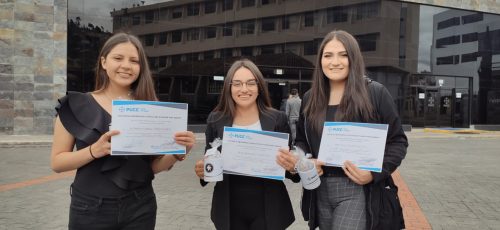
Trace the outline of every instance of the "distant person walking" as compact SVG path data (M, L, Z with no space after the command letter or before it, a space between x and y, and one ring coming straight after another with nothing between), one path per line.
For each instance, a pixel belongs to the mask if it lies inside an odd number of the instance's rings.
M290 94L290 98L287 100L286 105L286 113L291 131L292 137L292 143L296 142L295 141L296 135L296 123L299 119L300 109L302 100L300 98L298 94L298 90L294 88L294 89L291 90Z

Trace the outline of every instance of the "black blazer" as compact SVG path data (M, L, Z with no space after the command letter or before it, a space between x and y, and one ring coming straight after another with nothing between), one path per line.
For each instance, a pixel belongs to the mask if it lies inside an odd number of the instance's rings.
M267 229L285 229L294 222L295 218L289 196L283 181L273 180L265 180L264 188L265 190L264 200L265 198L265 216L267 224ZM230 228L230 183L230 176L224 175L223 181L217 182L215 186L212 201L211 218L217 229L222 230L229 230ZM206 149L210 148L209 143L213 141L217 137L222 139L224 126L232 127L233 122L233 118L228 116L220 116L220 112L211 112L207 120L207 128L205 133L206 137ZM284 112L278 111L273 109L266 113L260 113L259 118L263 131L272 131L290 133L290 129L288 125L286 116ZM295 182L301 181L298 175L291 175L288 171L285 176ZM206 185L206 181L200 180L202 186Z

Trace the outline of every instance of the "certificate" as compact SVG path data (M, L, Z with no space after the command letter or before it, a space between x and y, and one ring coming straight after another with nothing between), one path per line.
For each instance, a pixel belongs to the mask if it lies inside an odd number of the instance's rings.
M348 122L325 122L324 124L320 147L318 155L318 160L322 161L329 166L343 166L345 161L348 160L355 164L358 168L381 173L388 128L387 124L358 123Z
M222 153L224 173L257 177L279 180L284 180L285 176L285 170L276 163L276 158L279 148L288 146L289 134L276 132L253 130L229 127L224 127L222 149Z
M175 143L174 136L175 132L187 130L187 125L188 105L184 103L178 103L151 101L123 100L113 100L112 105L112 124L109 130L119 130L120 134L112 137L111 148L111 155L151 155L174 154L186 154L186 147Z

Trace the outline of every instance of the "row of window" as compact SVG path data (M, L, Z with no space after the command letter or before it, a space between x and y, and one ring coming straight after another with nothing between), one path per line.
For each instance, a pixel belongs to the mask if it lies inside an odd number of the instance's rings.
M181 18L185 16L197 16L201 14L212 14L217 12L217 9L220 9L219 12L233 10L234 6L233 0L205 0L207 1L190 3L185 5L177 6L169 8L162 8L158 10L154 10L148 11L144 13L144 23L148 24L160 19L176 19ZM262 5L266 5L271 4L276 2L276 0L240 0L238 5L242 8L253 7L258 4ZM132 25L137 25L141 24L141 14L136 14L132 16Z
M267 54L287 53L288 52L294 53L298 55L301 53L304 55L315 55L317 52L319 43L321 40L317 39L309 42L280 45L268 45L257 47L226 48L219 50L213 50L197 53L181 54L177 55L154 57L149 57L148 60L152 69L161 68L176 64L181 62L192 61L207 60L211 59L228 58L236 56L251 56ZM303 52L299 51L303 46Z
M453 55L442 57L438 57L436 60L436 64L439 65L444 65L457 64L462 63L471 62L477 61L477 59L480 55L479 56L479 52L472 52L474 53L470 53L459 55ZM460 61L460 55L461 57L461 63Z
M350 14L352 21L357 20L362 20L379 16L380 10L380 2L373 2L367 3L332 7L326 9L326 20L327 24L344 22L348 22ZM142 14L136 14L132 16L132 25L141 25L141 15L144 15L144 23L149 24L162 19L174 19L183 17L184 7L180 6L169 10L167 9L154 10L148 11ZM186 15L191 16L195 16L199 15L199 5L202 3L192 3L187 5L186 10ZM303 16L304 26L313 26L315 19L315 12L308 12ZM203 3L205 6L205 14L215 13L216 1L212 0ZM282 24L289 28L288 24L292 23L299 18L299 15L289 15L284 17ZM125 16L114 20L121 20L121 26L127 26L128 22ZM260 0L262 5L268 4L275 1L270 1ZM248 5L242 2L242 6L246 6ZM254 0L254 4L249 6L255 6L255 1ZM232 1L230 5L232 10Z
M305 12L307 13L290 15L278 17L272 17L253 20L241 21L235 24L239 25L239 35L251 35L256 33L256 23L260 23L260 32L262 33L276 31L277 27L281 27L281 30L287 30L293 28L297 28L299 25L299 21L302 21L301 26L304 27L311 27L315 25L315 12ZM157 34L153 34L143 35L146 47L155 45L155 36L158 41L157 45L166 45L169 35L172 43L182 42L184 33L184 40L189 41L216 38L219 30L223 36L234 36L233 31L234 23L227 23L222 25L217 25L200 28L193 28L168 32L164 32ZM350 9L359 9L364 12L367 9L372 9L370 12L377 12L369 15L363 14L366 17L372 17L378 14L378 9L379 4L364 4L357 8L349 7L334 7L327 9L326 14L327 20L327 24L342 22L348 18L343 16L339 17L335 16L338 10L348 13ZM356 13L352 15L361 15Z
M251 56L267 54L292 53L299 55L316 55L318 51L322 39L313 39L315 40L299 43L291 43L275 45L267 45L256 47L227 48L219 50L212 50L199 53L154 57L149 57L149 63L153 69L166 67L180 62L189 61L207 60L221 58L229 58L235 56ZM361 51L365 52L370 51L375 51L377 46L377 41L380 37L380 33L373 33L369 34L357 35L355 36L360 45Z
M442 21L437 24L437 29L439 30L447 28L454 26L459 26L457 25L463 24L463 25L480 21L484 20L483 19L483 13L477 13L475 14L467 15L459 17L455 17Z
M442 38L438 39L436 39L436 48L444 48L449 45L459 44L462 43L466 43L471 42L478 41L478 34L477 32L473 32L473 33L464 34L460 36L461 35L455 35Z

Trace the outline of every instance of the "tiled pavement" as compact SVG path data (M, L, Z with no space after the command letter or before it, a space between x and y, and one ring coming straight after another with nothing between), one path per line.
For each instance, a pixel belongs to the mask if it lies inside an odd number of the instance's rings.
M500 229L500 196L500 178L496 170L500 159L500 133L492 132L477 134L448 134L424 132L418 128L409 133L410 145L407 157L394 177L400 189L400 195L404 210L407 229L443 229ZM0 136L0 197L0 229L66 229L69 200L68 190L74 172L55 174L49 169L50 136ZM169 172L165 172L157 175L154 182L158 203L157 229L214 229L209 217L210 203L213 185L201 188L193 172L194 161L201 156L204 139L202 134L197 134L198 146L187 160L177 165ZM297 184L286 182L295 210L297 221L288 229L307 229L307 225L300 216L299 202L301 193L300 188Z

